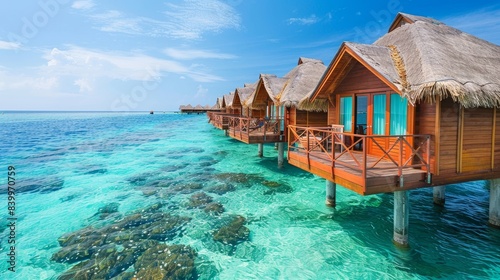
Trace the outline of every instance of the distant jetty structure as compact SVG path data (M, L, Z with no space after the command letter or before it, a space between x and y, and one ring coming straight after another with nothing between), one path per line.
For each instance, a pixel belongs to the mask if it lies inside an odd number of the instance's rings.
M186 105L181 105L179 108L179 109L181 113L194 114L200 114L210 112L219 112L220 110L220 108L218 104L214 105L215 106L205 105L206 106L197 105L194 107L190 104Z

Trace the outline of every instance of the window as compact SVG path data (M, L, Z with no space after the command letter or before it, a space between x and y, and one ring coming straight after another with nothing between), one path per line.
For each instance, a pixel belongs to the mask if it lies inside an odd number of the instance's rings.
M373 132L372 130L373 135L385 135L386 113L386 95L384 94L380 94L378 95L374 95L373 100Z
M398 94L391 94L390 103L391 103L390 107L390 135L403 135L407 134L407 99L402 97Z
M352 97L341 97L340 100L340 124L344 125L344 132L352 132L352 122L353 114L352 110L353 108Z

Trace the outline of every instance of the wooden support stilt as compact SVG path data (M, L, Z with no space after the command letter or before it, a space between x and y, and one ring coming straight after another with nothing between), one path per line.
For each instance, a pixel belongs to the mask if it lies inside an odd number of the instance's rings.
M328 207L332 207L335 208L336 206L336 184L328 180L326 180L326 204Z
M258 146L258 155L259 157L263 157L263 143L259 143Z
M489 210L489 225L494 226L492 227L500 228L500 179L493 179L491 180L490 181L490 189Z
M435 186L437 187L433 187L433 202L435 205L444 206L445 202L445 186Z
M283 167L284 163L284 144L283 142L279 142L278 144L277 142L278 152L278 167L281 168Z
M401 247L409 247L408 240L409 216L409 195L408 191L398 191L394 193L394 224L393 239L393 243Z

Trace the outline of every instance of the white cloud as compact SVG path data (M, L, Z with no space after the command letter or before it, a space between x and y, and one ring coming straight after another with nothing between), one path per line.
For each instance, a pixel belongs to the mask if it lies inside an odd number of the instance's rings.
M165 54L175 59L184 60L196 59L201 58L206 58L225 59L229 59L236 58L236 56L234 55L229 54L219 53L203 50L185 50L170 48L168 48L164 50Z
M176 29L171 30L174 37L193 39L201 37L202 33L207 32L219 32L225 29L232 28L238 29L240 26L240 18L235 9L229 5L219 0L184 0L181 5L167 4L169 8L165 13L171 21L170 21Z
M13 90L53 90L59 86L59 78L51 76L44 75L36 76L38 75L28 76L25 74L17 74L11 73L7 71L2 70L0 73L0 80L9 82L0 82L0 91Z
M0 40L0 50L12 50L19 49L21 46L21 44L17 42L13 42L5 41Z
M229 5L219 0L185 0L178 4L166 4L167 9L164 13L165 17L161 19L155 19L144 17L130 16L118 11L109 11L105 13L90 16L93 20L99 30L107 32L116 32L137 35L144 35L156 37L162 36L185 39L200 39L205 32L220 32L225 29L239 29L241 20L235 9Z
M94 89L93 88L90 81L88 79L84 78L81 78L74 81L74 85L78 86L80 89L80 91L81 93L86 92L90 92Z
M62 50L55 48L45 53L44 57L47 61L47 65L41 70L44 72L54 74L52 75L96 78L107 78L121 80L150 81L159 79L165 73L172 73L190 77L196 81L208 82L222 80L220 77L211 74L207 71L198 67L187 67L175 61L162 59L138 53L126 53L108 52L86 49L74 46L69 46L67 50Z
M118 11L113 10L106 13L91 16L91 18L101 25L98 29L102 31L108 32L127 33L125 34L139 35L145 33L144 28L148 25L154 25L155 21L144 18L136 17L138 18L129 18L125 15Z
M74 2L71 7L75 9L82 10L88 10L95 6L95 3L91 0L80 0Z
M288 24L290 24L309 25L317 23L320 19L315 15L314 14L306 18L292 18L288 19Z

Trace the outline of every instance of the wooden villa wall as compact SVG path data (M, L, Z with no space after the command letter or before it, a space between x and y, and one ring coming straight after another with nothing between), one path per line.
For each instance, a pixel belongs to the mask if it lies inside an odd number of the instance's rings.
M435 174L437 173L436 162L436 137L439 137L439 129L437 121L438 108L440 105L440 103L429 104L426 101L416 105L415 112L415 134L427 134L431 135L430 159L431 167L431 172ZM424 155L424 159L427 155L427 151Z
M300 110L296 110L298 109L294 108L294 113L296 114L292 117L295 121L295 124L298 126L320 127L326 127L327 125L328 118L326 117L328 116L326 112L311 112Z
M384 92L392 89L387 85L360 63L356 61L354 66L339 85L335 91L335 93L359 93L367 90L371 93Z
M337 124L338 124L339 120L338 119L338 112L336 108L336 100L337 99L333 98L329 101L328 114L328 125Z
M436 138L440 140L435 144L440 157L436 158L438 169L433 178L433 184L436 185L477 180L496 178L500 178L500 109L482 108L464 109L450 99L446 99L441 102L440 111L439 134Z
M264 110L252 110L251 115L252 118L258 118L265 117L266 115L266 111Z
M463 119L462 124L463 128L461 162L461 166L460 168L463 173L475 171L484 171L492 169L492 144L493 126L494 122L493 117L493 109L487 108L476 108L474 109L467 109L463 110Z

